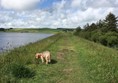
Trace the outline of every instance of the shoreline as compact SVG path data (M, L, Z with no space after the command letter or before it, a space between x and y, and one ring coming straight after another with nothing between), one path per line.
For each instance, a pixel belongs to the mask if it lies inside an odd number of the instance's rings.
M0 51L0 56L3 54L7 55L6 54L11 52L15 50L16 50L27 47L33 44L42 43L44 42L42 41L47 41L51 39L49 38L52 38L58 35L59 33L58 34L54 34L46 38L33 42L28 43L28 44L17 47L16 47L12 49L1 52Z
M20 47L25 46L31 43L36 43L34 42L40 41L56 34L46 33L25 33L21 34L23 33L9 32L1 32L3 33L0 32L1 35L3 35L3 36L0 37L2 38L1 41L2 42L0 43L4 42L4 41L2 41L2 39L4 40L7 38L8 38L8 40L7 42L6 40L5 43L2 44L4 45L1 45L0 52L1 53L9 51ZM19 41L18 42L19 38L22 39L23 36L24 39L21 41L24 43L19 42L22 40ZM16 38L18 39L18 40L12 39L13 38L15 37ZM8 35L9 33L10 35L10 37L9 36L4 36L4 35ZM32 39L29 38L32 37L36 37ZM26 41L27 38L29 41ZM12 38L11 36L14 36ZM18 35L16 36L13 35ZM11 40L9 40L9 37L10 39ZM20 37L18 36L22 36ZM35 36L32 36L33 35ZM5 39L4 38L5 37Z

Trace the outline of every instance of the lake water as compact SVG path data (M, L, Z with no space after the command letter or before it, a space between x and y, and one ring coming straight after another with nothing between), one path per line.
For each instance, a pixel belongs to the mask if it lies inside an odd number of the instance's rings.
M32 43L43 39L53 35L54 34L49 34L35 33L8 33L0 32L0 52L1 52L11 49L21 46L26 45L30 43Z

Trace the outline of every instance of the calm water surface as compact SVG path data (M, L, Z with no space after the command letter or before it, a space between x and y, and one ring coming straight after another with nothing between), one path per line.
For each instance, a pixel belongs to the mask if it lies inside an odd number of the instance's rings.
M0 32L0 52L1 52L11 49L21 46L31 43L38 41L53 35L54 34L49 34L35 33L6 33Z

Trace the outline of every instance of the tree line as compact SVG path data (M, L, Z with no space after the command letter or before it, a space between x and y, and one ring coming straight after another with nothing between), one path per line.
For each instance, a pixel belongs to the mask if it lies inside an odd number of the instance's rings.
M14 28L6 28L8 29L4 28L0 28L0 31L4 32L10 30Z
M82 29L80 26L76 28L76 30L74 34L76 35L92 41L103 44L104 45L109 47L118 48L118 17L117 17L112 13L111 12L104 18L106 19L100 20L98 22L90 24L88 22Z

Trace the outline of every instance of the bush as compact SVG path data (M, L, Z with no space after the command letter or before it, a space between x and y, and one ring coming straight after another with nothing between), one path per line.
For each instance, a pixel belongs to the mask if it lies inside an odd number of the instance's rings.
M90 41L91 37L91 32L85 32L83 31L79 33L79 36L85 38L85 39L89 39Z
M81 31L82 30L81 27L77 27L76 29L76 33L75 31L74 35L79 35L79 34Z
M118 41L117 43L118 39L118 34L115 32L109 32L105 34L105 35L107 39L106 38L107 42L107 45L110 47L117 47L118 45Z
M91 40L95 42L98 42L99 44L100 40L99 42L100 36L104 35L102 32L98 31L93 31L91 34Z
M14 77L21 78L30 78L34 76L35 74L36 73L23 65L19 64L13 64L12 67L11 72Z
M92 41L97 42L98 40L98 34L93 34L91 38Z
M91 32L86 32L85 34L85 38L89 40L91 40Z
M101 35L103 36L100 36L99 40L101 44L105 45L106 47L107 45L107 37L105 35Z
M107 37L108 45L111 47L116 47L118 44L118 38L115 36L109 36Z

